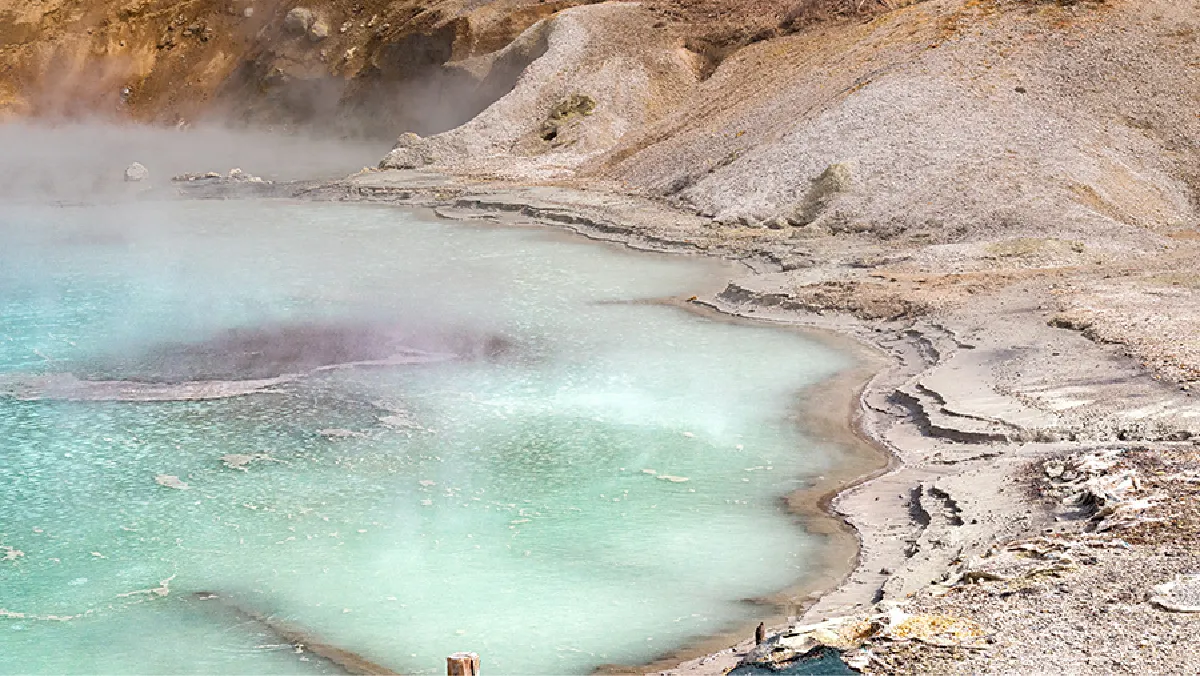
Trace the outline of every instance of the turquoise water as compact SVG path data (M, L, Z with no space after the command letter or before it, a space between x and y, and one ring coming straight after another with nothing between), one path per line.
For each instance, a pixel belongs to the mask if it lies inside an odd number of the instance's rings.
M622 302L693 294L710 286L713 269L703 262L635 254L531 229L505 229L441 222L392 208L264 202L184 202L56 208L0 208L0 394L0 510L0 673L326 673L337 668L292 646L244 613L269 616L401 673L443 673L447 653L476 650L489 673L585 673L604 663L637 663L756 616L744 599L789 586L816 560L819 545L777 500L836 462L835 451L806 441L793 416L796 392L847 365L847 359L792 332L707 320L666 305ZM245 396L172 400L194 380L238 380L240 375L267 383ZM100 383L48 387L66 374ZM227 601L199 599L196 592L214 592ZM159 484L175 476L186 490Z

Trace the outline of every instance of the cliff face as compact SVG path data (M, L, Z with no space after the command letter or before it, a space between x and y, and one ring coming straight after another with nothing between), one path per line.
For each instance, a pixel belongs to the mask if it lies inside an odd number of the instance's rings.
M42 0L0 0L0 117L107 117L170 124L212 117L270 125L315 125L347 132L393 137L404 129L425 133L445 130L469 119L497 96L493 91L480 91L472 74L445 64L500 49L531 24L579 0L498 0L494 2L353 0L318 0L302 3L289 0Z
M537 21L587 0L43 0L0 0L0 117L102 117L171 124L207 118L280 126L312 125L341 132L393 138L404 130L425 134L447 130L468 120L512 87L526 63L507 63L508 72L491 71L488 82L458 63L500 50ZM662 33L701 56L699 67L708 70L738 46L837 15L856 15L886 9L893 0L652 0L644 4L647 29Z

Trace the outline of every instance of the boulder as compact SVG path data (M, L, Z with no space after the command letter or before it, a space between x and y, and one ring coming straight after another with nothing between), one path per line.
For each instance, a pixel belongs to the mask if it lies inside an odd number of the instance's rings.
M300 6L289 11L286 16L284 22L285 29L290 32L297 35L307 34L314 24L316 18L312 10Z
M319 18L314 20L308 30L308 36L311 41L318 42L325 39L330 35L331 29L328 23L324 20Z
M416 169L433 163L433 156L427 140L412 132L400 135L392 149L379 164L380 169Z
M173 475L157 475L155 478L156 483L162 486L179 490L187 490L191 487L178 477Z
M258 461L281 462L265 453L257 453L255 454L227 454L220 457L220 461L229 469L234 469L246 472L251 464Z
M1175 579L1171 581L1153 588L1154 595L1150 599L1154 605L1167 611L1186 613L1200 613L1200 574L1193 573L1176 575Z
M227 177L229 181L236 182L264 182L262 178L248 173L239 168L232 168Z
M137 162L134 162L125 169L124 176L124 180L127 182L138 182L143 181L149 178L149 173L145 166Z

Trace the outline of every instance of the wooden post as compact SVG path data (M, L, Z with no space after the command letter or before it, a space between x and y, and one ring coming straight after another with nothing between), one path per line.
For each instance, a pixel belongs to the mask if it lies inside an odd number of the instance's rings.
M480 672L480 659L478 654L471 652L457 652L447 657L447 676L479 676Z

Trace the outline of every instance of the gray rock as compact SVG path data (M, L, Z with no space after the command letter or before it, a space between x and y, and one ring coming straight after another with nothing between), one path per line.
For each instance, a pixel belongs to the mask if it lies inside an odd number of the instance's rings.
M149 172L143 165L137 162L134 162L124 171L124 180L127 182L138 182L143 181L149 178Z
M314 24L316 18L312 10L306 8L298 7L289 11L286 16L284 22L285 29L294 34L301 35L307 33Z
M329 428L317 430L317 434L328 439L362 438L367 436L366 434L342 428Z
M823 213L838 194L849 191L852 183L850 168L844 164L832 164L813 180L800 204L796 207L791 220L795 225L803 226L814 222Z
M1165 610L1184 613L1200 613L1200 574L1193 573L1176 575L1175 579L1171 581L1153 588L1154 595L1150 599L1154 605Z
M428 141L415 133L410 132L402 135L398 138L392 149L379 164L380 169L415 169L432 164L434 160Z
M263 182L262 178L248 173L239 168L231 169L227 177L229 181L240 182Z
M156 483L162 486L179 490L187 490L191 487L187 483L179 479L179 477L172 475L157 475L155 478Z
M324 20L318 18L313 22L308 30L309 39L314 42L318 42L325 39L330 35L331 29L328 23Z

